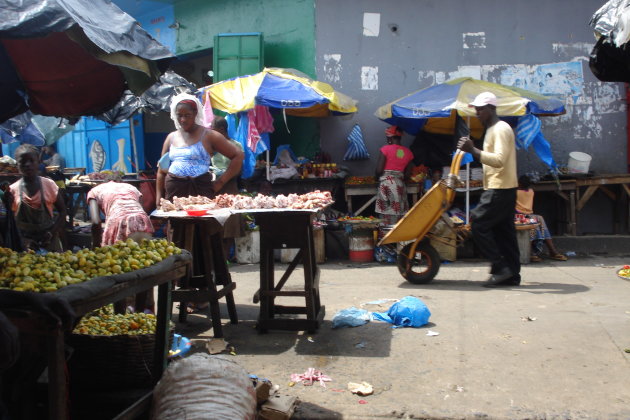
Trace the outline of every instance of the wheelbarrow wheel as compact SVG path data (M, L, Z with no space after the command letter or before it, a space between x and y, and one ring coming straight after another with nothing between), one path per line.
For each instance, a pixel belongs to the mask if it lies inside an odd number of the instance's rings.
M419 243L416 249L414 258L409 261L408 254L413 244L408 244L403 247L402 251L398 254L397 263L399 271L404 278L408 281L415 284L427 284L433 280L439 270L440 264L440 258L438 252L431 245L428 241Z

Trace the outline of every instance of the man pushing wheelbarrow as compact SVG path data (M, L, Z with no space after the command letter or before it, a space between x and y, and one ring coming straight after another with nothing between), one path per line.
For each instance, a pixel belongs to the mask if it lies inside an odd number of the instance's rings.
M439 269L440 261L438 253L429 243L429 239L442 240L439 236L438 221L442 220L449 228L453 228L445 214L452 203L458 182L457 175L464 152L468 152L483 165L483 191L478 206L471 212L471 226L473 239L478 249L491 263L490 277L483 286L490 287L515 286L520 284L520 270L519 251L514 223L514 217L517 185L515 138L511 127L505 122L499 119L496 112L497 100L496 96L489 92L482 92L468 105L475 108L476 114L485 129L485 133L482 150L476 148L468 136L460 137L447 179L434 185L393 228L381 241L379 245L397 242L414 241L404 246L398 257L398 268L404 278L413 283L428 283L434 278Z

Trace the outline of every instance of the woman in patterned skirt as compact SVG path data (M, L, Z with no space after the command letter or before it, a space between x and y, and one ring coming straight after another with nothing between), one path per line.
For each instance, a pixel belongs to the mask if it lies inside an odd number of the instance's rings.
M376 176L379 180L379 184L376 203L376 212L384 224L391 225L396 224L409 209L405 180L408 176L412 166L413 155L409 148L401 145L402 130L396 126L392 126L385 130L387 145L381 147L376 169Z

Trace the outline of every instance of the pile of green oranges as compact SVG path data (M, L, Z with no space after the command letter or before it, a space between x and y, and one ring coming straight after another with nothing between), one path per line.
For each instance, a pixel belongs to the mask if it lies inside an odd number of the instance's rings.
M93 313L82 318L73 331L74 334L107 336L120 335L137 335L154 334L156 329L156 318L153 314L137 313L115 314L113 310L113 305L108 305L101 308Z
M95 277L113 275L136 270L150 266L172 255L181 253L180 249L165 239L143 240L139 243L129 240L112 245L91 249L83 249L75 253L68 251L61 253L48 253L44 255L40 255L33 252L18 253L6 248L0 248L0 288L9 288L17 291L52 292L71 284L81 283Z

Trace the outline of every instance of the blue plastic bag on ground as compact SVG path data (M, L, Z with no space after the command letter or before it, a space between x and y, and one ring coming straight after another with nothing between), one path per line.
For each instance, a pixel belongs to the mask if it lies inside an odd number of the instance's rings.
M355 307L351 307L337 312L334 316L332 320L332 328L353 327L359 326L369 322L371 318L370 314L367 310L359 309Z
M391 306L387 313L372 313L373 319L383 321L394 324L394 327L420 327L427 324L431 314L427 306L418 298L411 296L406 296Z

